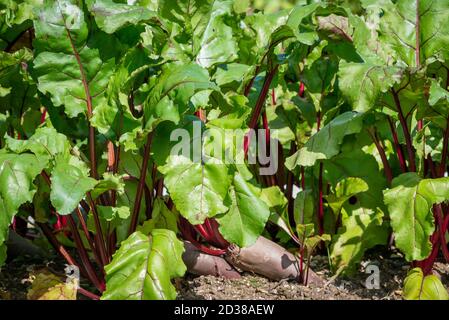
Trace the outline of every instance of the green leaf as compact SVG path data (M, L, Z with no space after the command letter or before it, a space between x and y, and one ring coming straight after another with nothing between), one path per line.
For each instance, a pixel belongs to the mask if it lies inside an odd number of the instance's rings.
M233 1L227 0L183 0L177 1L163 0L159 2L159 17L164 18L171 32L170 39L166 49L166 55L175 60L182 60L186 62L194 60L202 67L208 68L216 64L230 62L237 58L237 44L234 38L234 27L231 21L235 19L233 15Z
M411 67L418 67L416 53L419 52L419 60L423 63L432 58L449 58L449 49L447 45L449 41L449 26L443 22L449 17L449 4L445 1L424 0L416 1L400 0L393 4L385 5L380 23L380 29L384 35L383 40L394 48L397 57ZM419 48L415 48L419 39ZM417 23L419 23L419 27L417 30Z
M342 220L342 225L333 239L330 251L330 258L332 262L332 267L337 274L341 272L352 273L356 265L362 258L365 251L375 245L386 244L388 236L388 229L382 225L383 212L379 211L368 210L364 210L360 210L352 214L346 219Z
M161 198L156 198L153 205L153 210L151 215L151 219L144 222L142 226L137 226L137 231L139 231L146 235L150 234L152 230L157 229L165 229L170 230L176 233L178 232L178 225L177 227L178 219L178 213L174 211L169 210L164 202Z
M49 94L52 102L56 106L64 106L67 115L74 117L88 109L88 100L92 100L93 108L104 99L104 92L115 65L114 56L117 49L113 39L104 34L92 32L85 20L84 12L76 0L46 0L43 6L39 7L37 17L34 23L36 34L35 46L36 56L34 60L33 73L38 81L38 89L45 94Z
M267 204L269 208L274 208L272 209L278 208L281 212L288 205L288 201L284 194L278 186L270 186L272 187L264 188L262 189L259 198Z
M294 218L297 225L303 225L310 224L315 222L314 214L315 210L315 205L312 190L301 190L297 195L294 201Z
M261 234L270 215L270 210L264 201L260 199L261 190L243 179L240 174L236 173L234 177L233 184L229 192L231 203L229 210L223 217L216 218L220 225L219 229L224 238L231 243L237 244L240 247L247 247L253 245Z
M123 27L130 25L136 25L142 21L150 20L152 18L156 16L156 13L149 10L147 8L136 5L128 5L115 2L112 0L89 0L89 10L94 17L97 24L101 29L108 33L113 33Z
M148 237L138 231L132 234L127 240L123 241L120 248L114 255L111 263L105 267L106 275L106 290L102 296L102 300L151 300L172 299L176 299L176 291L170 279L183 276L186 270L186 268L182 260L183 246L182 242L177 239L175 233L169 230L159 229L154 229Z
M157 169L164 175L164 182L176 207L185 218L189 220L192 224L202 224L206 218L213 217L218 214L226 212L228 208L225 206L224 201L228 191L230 183L230 178L228 175L228 169L226 165L212 162L200 163L194 162L187 158L177 155L171 155L168 159L167 164Z
M107 235L106 230L111 232L117 228L125 225L125 221L128 221L131 215L129 206L116 206L114 207L97 205L97 210L100 221L102 227L102 231ZM93 214L89 212L87 223L87 227L91 232L96 233L97 231ZM126 225L128 228L128 223Z
M429 237L433 233L435 228L432 210L432 205L440 203L449 199L449 178L427 179L422 179L415 173L406 173L399 176L393 180L391 189L384 191L384 202L388 207L391 219L391 223L395 236L396 246L404 253L407 260L409 261L425 259L430 254L432 247Z
M9 225L11 224L14 216L21 205L27 202L31 202L36 191L33 181L36 177L45 168L46 162L32 154L12 154L4 152L6 150L1 150L0 153L0 263L6 256L6 248L3 244L7 238Z
M5 244L3 242L0 246L0 268L5 263L7 256L7 249Z
M62 161L56 163L56 164L52 171L51 178L51 183L52 183L50 195L51 203L59 214L64 215L70 214L78 206L80 201L84 198L85 194L91 190L96 186L97 181L87 176L87 174L77 167Z
M93 190L92 189L91 195L93 199L95 199L99 196L105 192L110 190L114 190L121 194L123 194L125 185L123 181L123 176L115 175L111 173L107 172L106 171L103 175L103 179L99 181L98 182Z
M322 4L319 3L313 3L308 5L302 6L303 5L298 5L290 11L286 24L286 26L290 28L291 31L298 41L310 45L312 45L314 41L318 38L318 36L315 31L308 28L304 30L302 27L303 20L313 14L317 8Z
M144 105L145 119L145 127L151 130L159 123L167 120L178 123L182 114L186 112L189 108L188 104L191 97L197 92L209 89L216 89L215 85L209 81L209 76L206 70L196 64L190 64L180 65L172 64L165 69L152 88Z
M71 146L66 136L57 132L54 128L43 127L37 129L35 133L27 140L19 140L8 137L6 137L6 144L7 148L16 153L22 153L29 150L37 156L49 159L54 159L57 155L70 156Z
M363 179L355 177L349 177L340 181L339 181L335 188L335 192L330 195L326 197L327 202L334 212L335 214L339 214L340 211L343 204L353 196L360 193L365 192L369 190L369 186Z
M221 86L235 82L241 82L244 78L247 73L251 70L250 66L244 64L234 63L223 65L218 67L216 72L214 76L214 79L217 85Z
M425 276L420 268L414 268L408 272L407 276L404 281L403 297L407 300L449 300L449 295L446 289L441 282L437 276L433 275L429 275Z
M200 49L196 57L196 62L204 68L208 68L215 64L233 61L237 56L237 45L233 37L233 29L225 23L226 17L232 13L232 9L233 1L224 1L214 1L211 10L210 17L200 41Z
M369 62L363 63L357 63L340 61L339 76L339 88L343 94L353 107L353 110L360 112L364 112L369 110L375 106L380 96L391 88L396 83L400 82L402 75L402 69L398 67L383 65Z
M99 214L100 217L109 222L114 221L115 219L119 220L120 219L127 219L130 215L130 208L125 206L119 207L99 206L97 206Z
M40 116L40 104L37 95L37 88L35 84L32 80L28 72L28 65L32 57L32 53L27 49L21 49L15 52L9 53L0 51L0 112L7 122L11 126L24 137L32 135L39 123L36 119L36 115ZM1 130L0 133L2 137L6 130Z
M286 159L286 165L288 169L292 170L297 166L313 166L317 160L326 159L330 159L335 156L340 152L340 146L343 142L345 136L357 133L361 131L363 126L363 115L353 112L346 112L334 118L318 132L311 137L306 143L304 147L299 150L293 155Z

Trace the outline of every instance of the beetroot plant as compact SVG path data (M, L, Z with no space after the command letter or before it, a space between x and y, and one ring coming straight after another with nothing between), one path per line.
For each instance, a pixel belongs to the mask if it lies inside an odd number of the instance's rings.
M8 248L18 235L43 248L51 247L70 265L78 267L83 281L72 286L65 285L67 297L76 297L76 292L92 299L176 299L174 280L187 273L239 278L244 270L273 279L325 284L309 267L314 254L328 255L330 267L335 276L353 276L367 252L399 250L412 267L404 281L404 296L408 299L449 299L448 293L432 268L438 258L448 262L449 188L448 168L449 122L449 3L431 0L286 1L280 10L265 10L246 1L223 0L137 1L103 0L0 0L0 243L0 266L6 262ZM62 284L55 282L45 290L50 292Z

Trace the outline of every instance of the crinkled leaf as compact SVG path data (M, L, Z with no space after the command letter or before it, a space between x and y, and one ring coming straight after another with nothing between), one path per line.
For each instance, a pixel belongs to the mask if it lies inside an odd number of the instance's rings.
M178 123L182 114L188 110L188 103L191 97L197 92L209 89L215 89L216 87L213 83L209 81L209 76L206 70L196 64L192 64L178 65L172 64L165 69L149 93L148 98L144 105L145 119L145 125L147 129L152 129L159 123L167 120Z
M89 9L94 17L97 24L101 29L108 33L113 33L123 27L129 25L135 25L142 21L149 20L157 15L156 13L138 5L129 5L115 2L111 0L89 0Z
M37 17L34 23L36 34L35 47L36 51L33 72L38 81L38 89L45 94L49 94L54 106L64 106L66 114L73 117L87 110L87 99L92 99L94 108L104 97L104 92L109 79L112 74L115 63L114 58L114 40L103 34L90 32L82 8L78 6L78 1L72 0L46 0L43 6L39 7ZM96 37L91 42L89 36Z
M106 290L102 296L102 300L151 300L172 299L176 299L176 291L171 282L172 278L184 276L186 268L182 260L183 246L182 242L177 239L175 233L169 230L159 229L154 229L148 237L138 231L132 234L127 240L123 241L120 248L114 255L111 263L105 266L106 276Z
M30 151L36 155L45 158L52 159L59 155L69 155L71 148L70 144L66 136L57 132L54 128L43 127L37 129L35 133L27 140L19 140L8 137L7 136L6 143L7 148L17 153L22 153L26 151Z
M383 40L393 47L399 59L406 63L409 67L417 67L418 59L423 63L429 58L440 57L447 59L449 56L449 49L447 45L449 41L449 27L445 22L449 16L449 3L445 1L425 0L414 1L404 0L400 0L393 4L385 5L380 23L380 28L384 35ZM419 51L415 48L419 42ZM419 52L419 57L415 56ZM419 28L416 27L418 22Z
M345 97L352 105L354 110L360 112L364 112L369 110L375 106L381 94L387 91L396 83L400 81L402 74L401 68L397 67L377 64L368 62L364 63L357 63L340 61L339 76L339 87Z
M224 203L224 200L228 191L230 183L230 179L227 166L223 164L210 162L202 163L194 162L184 156L172 155L168 159L167 164L157 169L164 175L164 182L176 207L185 218L189 220L192 224L200 224L204 222L205 218L212 217L218 214L223 213L228 209Z

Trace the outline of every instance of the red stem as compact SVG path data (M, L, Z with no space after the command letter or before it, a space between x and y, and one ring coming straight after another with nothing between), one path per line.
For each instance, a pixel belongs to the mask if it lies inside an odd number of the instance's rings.
M136 194L134 205L131 222L128 232L129 235L133 233L136 230L137 226L140 209L145 183L148 166L149 159L150 155L150 149L153 135L151 131L148 136L147 141L145 145L144 154L141 171L140 173L139 182Z
M78 265L78 264L72 257L65 248L56 238L49 227L44 223L37 222L38 226L40 227L50 243L59 254L71 265L79 266Z
M397 92L393 89L391 89L392 94L397 108L399 121L400 121L403 131L406 142L406 146L409 160L409 167L411 172L416 172L416 168L414 151L413 149L412 140L408 127L407 122L403 114L399 97Z
M324 217L323 196L323 164L324 163L320 162L319 169L318 191L319 195L318 202L318 208L319 228L319 232L321 236L324 232Z
M97 295L83 288L79 287L77 292L93 300L100 300L100 296Z
M288 213L289 221L290 225L295 226L294 213L294 208L293 189L294 181L293 173L292 171L288 171L287 178L286 197L288 201ZM295 142L291 142L291 155L295 153L296 151L296 146Z
M71 231L79 254L87 273L89 279L100 292L104 292L104 284L101 283L89 259L89 257L81 239L80 235L75 222L72 216L68 214L68 220Z
M442 209L441 204L439 204L434 206L435 216L438 226L438 230L440 239L444 239L441 242L441 246L444 258L445 258L446 262L449 262L449 251L446 244L445 240L445 234L447 230L446 229L444 225L444 221Z
M201 251L207 254L218 256L222 255L226 253L226 250L222 249L213 249L206 246L198 242L198 241L195 236L195 230L191 224L185 219L181 217L179 221L179 228L182 234L183 238L189 241L194 245Z
M245 86L244 95L244 96L248 97L249 94L256 77L257 77L258 74L260 69L260 66L257 66L255 70L255 73L254 77L252 77L249 83Z
M319 167L318 189L318 212L319 232L321 236L324 232L324 217L323 196L323 164L321 161ZM317 111L317 132L319 132L321 128L321 111Z
M249 123L249 129L255 129L257 122L259 118L270 86L274 76L278 68L277 64L266 76L260 93L256 102L252 116ZM251 137L248 133L244 138L244 152L246 157L249 147Z
M103 264L101 260L101 258L98 252L90 235L87 225L83 216L79 208L75 209L77 216L82 228L84 234L94 255L95 259L99 266L102 266ZM104 268L101 268L102 272L104 272Z
M401 146L399 142L397 134L393 123L390 117L388 117L388 120L390 128L393 138L394 144L398 158L402 172L407 172L407 167L403 153Z
M87 115L89 126L89 140L90 160L91 176L96 179L98 179L97 164L96 160L95 147L95 131L94 127L90 123L93 112L92 96L91 95L89 86L84 68L81 62L80 56L75 46L70 32L66 25L65 19L63 16L66 31L69 41L80 71L81 79L85 93L86 97L87 111Z
M302 98L304 97L305 89L304 83L300 82L299 86L298 95Z
M393 178L393 174L387 158L384 149L380 143L376 136L376 133L369 130L368 131L378 151L382 161L384 168L385 174L389 185L390 183L390 186Z
M44 109L41 115L40 121L40 125L41 124L45 122L46 114L47 113L46 109Z

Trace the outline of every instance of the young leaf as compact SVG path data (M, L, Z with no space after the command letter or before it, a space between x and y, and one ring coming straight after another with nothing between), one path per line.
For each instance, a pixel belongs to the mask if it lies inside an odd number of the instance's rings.
M449 295L446 289L438 278L434 275L429 275L425 276L420 268L414 268L408 272L407 276L404 281L403 297L407 300L449 300Z
M176 233L178 232L178 213L174 211L169 210L164 202L161 198L156 198L153 205L153 210L151 215L151 219L144 222L142 226L137 226L137 231L139 231L146 235L150 234L152 230L157 229L165 229L170 230Z
M103 179L99 181L98 182L93 190L92 189L91 195L93 199L95 199L99 196L105 192L110 190L114 190L121 194L123 194L124 193L125 185L123 181L123 176L114 175L114 174L107 172L106 171L103 175Z
M301 225L312 224L315 222L314 216L315 208L314 199L313 195L312 190L306 189L308 190L301 190L296 197L294 201L294 218L297 225Z
M176 299L176 291L170 279L183 276L186 270L186 268L182 260L183 246L182 242L177 239L175 233L169 230L159 229L154 229L148 237L138 231L132 234L127 240L123 241L119 250L114 254L112 262L105 267L106 275L106 291L103 293L102 300L151 300L172 299Z

